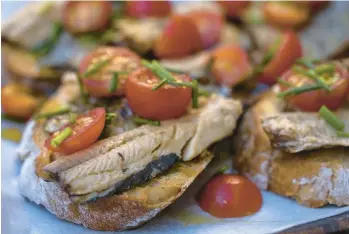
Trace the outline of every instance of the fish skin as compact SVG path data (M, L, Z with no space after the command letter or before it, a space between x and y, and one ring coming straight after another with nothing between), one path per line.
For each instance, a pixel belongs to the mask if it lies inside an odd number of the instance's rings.
M264 130L267 134L271 142L274 147L290 153L297 153L303 151L323 148L343 147L349 147L349 138L342 138L337 136L336 130L329 125L324 119L322 119L318 113L312 113L293 112L289 113L281 113L274 116L269 116L262 118L262 125ZM345 123L345 131L349 131L349 109L342 109L335 114Z

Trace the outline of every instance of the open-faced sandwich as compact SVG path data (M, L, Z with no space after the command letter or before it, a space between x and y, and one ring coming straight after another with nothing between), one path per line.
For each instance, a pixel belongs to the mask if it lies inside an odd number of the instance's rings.
M66 73L63 78L63 83L53 96L44 104L39 112L28 125L18 152L22 158L26 158L20 174L20 190L22 195L39 205L43 206L58 217L94 229L108 231L134 228L148 221L173 202L181 195L212 159L212 155L208 149L210 145L232 134L242 110L241 102L228 98L203 92L198 87L197 82L185 74L172 73L165 69L156 61L143 61L134 53L126 48L102 47L85 57L81 62L79 73Z
M242 120L236 140L237 154L234 160L234 167L253 180L261 189L270 190L276 193L296 199L299 203L311 207L320 207L328 204L332 204L340 206L349 205L349 163L348 159L349 153L349 108L347 99L349 90L349 74L347 61L330 61L319 64L307 59L301 59L291 70L283 74L271 92L267 93L263 98L247 111Z

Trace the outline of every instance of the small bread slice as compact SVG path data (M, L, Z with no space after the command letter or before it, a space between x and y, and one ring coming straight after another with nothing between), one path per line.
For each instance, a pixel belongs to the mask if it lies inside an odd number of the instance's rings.
M281 195L296 199L298 203L311 207L320 207L328 204L332 204L340 206L349 205L349 148L322 149L293 154L282 151L273 147L267 135L264 131L262 127L261 117L270 115L274 115L283 111L285 107L285 103L277 98L273 92L270 93L248 110L243 117L235 139L235 143L237 150L234 160L234 166L237 170L251 178L261 189L270 190Z

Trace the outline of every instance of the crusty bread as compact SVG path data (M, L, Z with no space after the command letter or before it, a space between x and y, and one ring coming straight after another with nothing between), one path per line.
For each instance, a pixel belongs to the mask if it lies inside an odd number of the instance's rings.
M234 164L235 168L252 179L261 189L270 190L276 193L296 199L300 204L311 207L320 207L328 204L332 204L340 206L349 205L349 148L328 149L328 150L323 149L294 154L287 153L272 147L268 137L262 128L261 117L267 115L273 115L284 110L285 104L271 92L248 110L243 117L235 141L237 148L237 153L234 159Z
M20 148L19 154L29 156L25 161L20 174L19 184L21 194L37 204L42 205L49 211L54 214L59 218L67 220L74 223L80 224L92 229L107 231L123 230L139 226L152 218L165 208L175 201L188 187L212 159L212 154L206 151L198 158L189 162L181 162L176 165L169 171L157 177L142 185L118 195L113 195L98 199L93 202L82 204L73 203L66 192L64 192L57 182L47 182L36 175L35 168L35 159L40 153L47 135L43 129L42 123L39 121L34 124L30 123ZM78 95L79 93L76 81L69 75L63 80L63 84L56 93L43 108L44 112L50 109L50 106L62 105Z

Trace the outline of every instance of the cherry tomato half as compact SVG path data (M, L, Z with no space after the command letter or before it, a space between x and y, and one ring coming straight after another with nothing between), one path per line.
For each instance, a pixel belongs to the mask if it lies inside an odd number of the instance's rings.
M257 186L244 176L224 174L220 174L211 179L204 188L198 199L199 206L205 211L218 218L227 218L247 216L257 212L262 207L262 196L260 191Z
M242 48L237 45L231 44L233 45L225 45L218 48L213 52L212 57L212 62L210 70L217 83L222 85L226 85L231 87L246 78L251 71L251 67L247 53Z
M176 118L181 116L185 113L191 98L191 88L185 87L177 87L167 84L156 90L152 90L153 87L157 85L160 81L151 71L145 68L140 68L131 74L127 80L125 86L125 92L126 98L130 107L135 114L141 117L156 120L162 120ZM190 77L186 75L173 74L176 80L183 82L186 82L190 81Z
M265 20L270 24L277 27L284 28L294 28L299 26L303 24L309 20L310 14L309 6L306 4L298 4L298 2L273 2L272 1L264 3L263 12Z
M61 144L54 148L51 144L52 139L62 131L58 131L54 133L46 140L45 144L46 148L47 148L55 152L59 152L68 155L88 147L98 140L98 139L101 134L105 124L105 109L100 107L92 110L85 114L78 116L74 124L69 125L73 131L72 135L65 139Z
M329 109L334 110L338 109L343 103L348 95L349 89L349 72L344 66L337 64L336 69L334 76L336 80L331 86L332 91L329 92L325 90L318 90L302 93L298 95L292 96L286 99L292 106L297 108L303 111L307 111L311 112L318 111L322 105L326 105ZM287 71L281 78L285 80L294 85L294 87L302 86L308 84L314 84L313 80L307 77L295 73L291 71ZM281 86L283 91L290 87Z
M227 16L230 17L237 17L249 6L250 2L248 1L217 1L217 3L221 5L225 11Z
M141 60L139 56L133 52L126 48L116 47L101 47L91 52L91 53L84 57L80 64L79 71L81 75L84 86L88 93L96 97L103 97L123 95L124 91L124 85L125 81L130 73L141 66ZM101 68L101 69L87 77L83 77L83 74L94 66L102 61L109 59L111 61ZM110 90L113 74L115 71L118 75L117 84L117 88L114 92Z
M259 77L259 81L266 84L270 85L274 84L279 76L288 69L294 64L296 60L302 56L302 48L298 36L292 31L287 31L282 34L280 41L278 43L277 48L273 54L272 60L266 64L262 73Z
M126 14L131 17L137 18L152 17L165 17L171 14L171 3L168 1L127 1L125 7Z
M201 10L197 10L188 13L188 16L193 19L197 27L198 27L201 38L201 45L202 43L204 49L210 47L215 44L220 40L220 37L223 26L223 20L222 15L216 12L210 11Z
M74 33L83 33L102 30L106 27L110 18L112 14L112 3L107 1L69 1L65 3L63 11L63 22L65 27L69 32Z
M41 101L41 98L36 97L32 94L30 89L25 86L19 84L11 83L6 85L1 88L1 105L4 112L10 116L24 120L26 120L30 118L37 108Z
M196 26L194 20L187 16L183 15L173 15L169 20L163 32L155 42L154 51L156 56L160 58L176 58L185 56L198 51L202 48L199 30Z

